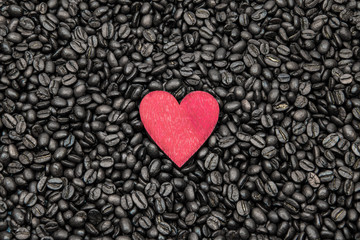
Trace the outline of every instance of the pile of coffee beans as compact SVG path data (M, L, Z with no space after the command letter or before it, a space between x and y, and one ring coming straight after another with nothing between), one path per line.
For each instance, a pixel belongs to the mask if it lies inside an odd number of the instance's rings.
M143 1L122 0L6 0L0 2L0 239L39 240L216 239L287 239L291 240L360 239L360 2L356 0L162 0ZM140 120L138 106L144 96L155 89L170 92L179 101L192 91L199 90L208 92L216 98L220 107L219 121L212 135L195 155L182 168L178 168L149 138Z

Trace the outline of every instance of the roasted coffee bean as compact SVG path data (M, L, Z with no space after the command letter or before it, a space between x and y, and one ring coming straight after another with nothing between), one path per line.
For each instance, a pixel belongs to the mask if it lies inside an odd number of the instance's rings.
M269 54L264 57L264 59L265 63L270 67L280 67L281 63L281 59L276 56L272 54Z
M273 127L274 122L271 116L269 115L262 115L261 118L261 122L262 126L266 127L264 128L269 128Z
M219 140L218 144L220 148L228 148L234 144L235 142L235 137L231 136L227 137L224 137Z
M187 24L191 26L196 24L196 17L194 13L190 11L188 11L184 13L184 20Z
M339 175L344 178L348 179L352 179L353 177L353 171L349 168L345 166L343 166L339 168L338 171Z
M23 144L24 144L26 148L31 149L35 148L37 145L37 141L32 135L28 134L26 134L23 139Z
M15 234L15 238L21 240L29 239L31 237L31 233L30 232L27 228L23 227L19 227L21 228L16 229Z
M343 221L347 214L346 210L343 208L339 207L335 209L334 209L331 214L332 221L333 219L335 222L339 222Z
M16 119L11 115L7 113L5 113L2 117L2 122L4 126L10 129L14 129L16 127L17 123Z
M146 209L148 207L148 203L146 198L144 194L143 193L139 191L136 191L131 194L131 197L134 203L138 208L142 209Z
M228 187L227 192L228 199L232 202L237 202L239 199L239 191L236 185L232 184L231 183Z
M289 136L287 132L284 128L280 126L275 129L275 133L277 138L281 143L285 143L289 141Z
M250 206L248 202L244 200L239 200L241 201L237 202L236 208L237 212L239 215L244 217L249 215L251 210Z
M277 149L273 146L268 146L270 147L265 147L261 152L262 156L266 159L271 159L276 156L277 152Z
M266 145L266 144L265 140L261 137L257 135L253 135L255 136L251 137L250 141L252 144L253 145L258 148L262 148L261 149L265 147Z
M49 189L54 190L58 190L62 188L63 184L63 183L62 179L58 178L51 178L47 180L47 184L46 184Z
M100 161L100 166L104 168L109 168L113 166L114 164L114 159L111 157L103 157Z
M204 164L205 169L210 170L208 171L212 171L215 170L219 162L219 156L217 154L211 153L206 157Z
M325 148L331 148L335 146L339 140L340 139L338 135L339 134L333 133L331 134L330 134L323 139L322 144Z
M312 186L314 188L318 188L320 186L321 182L320 178L315 174L316 173L311 172L309 174L308 172L307 179L307 180L310 186Z
M276 185L273 181L268 181L267 183L266 181L264 188L266 193L271 196L274 197L278 194L278 189Z
M303 172L299 170L296 170L291 173L291 178L292 178L294 182L299 183L303 181L304 181L306 176L305 176L304 172Z

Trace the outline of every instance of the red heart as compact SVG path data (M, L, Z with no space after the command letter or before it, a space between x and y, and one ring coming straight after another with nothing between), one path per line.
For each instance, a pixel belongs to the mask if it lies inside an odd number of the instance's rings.
M164 91L155 91L146 95L140 103L140 116L146 130L153 140L176 165L180 167L198 150L211 134L218 120L219 112L219 105L213 96L208 93L200 91L190 92L179 104L175 98L169 93Z

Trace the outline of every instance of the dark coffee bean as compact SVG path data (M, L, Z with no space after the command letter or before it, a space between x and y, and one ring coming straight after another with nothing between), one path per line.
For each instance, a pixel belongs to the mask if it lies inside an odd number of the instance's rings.
M310 138L315 138L320 134L320 130L319 125L315 122L311 122L307 124L306 132L307 134Z
M171 232L171 226L167 223L161 220L157 223L156 228L156 229L162 234L166 236L170 234Z
M103 157L100 162L100 166L104 168L109 168L113 166L114 164L114 159L112 157L108 156L109 157Z
M0 201L0 212L1 214L6 212L7 210L7 205L4 201Z
M105 144L108 146L113 146L117 145L120 141L120 139L118 135L116 134L111 134L107 136L106 136L104 140L105 140Z
M353 171L349 168L345 166L343 166L339 168L338 171L339 175L344 178L348 179L352 179L353 177Z
M211 153L206 157L204 164L205 169L209 170L207 171L211 171L215 170L219 162L219 156L217 154Z
M239 196L239 191L236 185L232 184L231 183L228 187L227 191L227 195L228 199L232 202L237 202L239 200L240 194Z
M317 229L312 225L307 225L305 229L305 232L308 238L312 240L315 240L320 239L320 235Z
M269 115L262 115L261 118L261 122L262 126L266 127L264 128L269 128L273 127L274 123L274 122L271 116Z
M271 159L276 156L277 152L277 150L274 146L270 146L268 147L264 147L266 148L262 149L261 153L264 158L267 159Z
M273 67L279 67L281 66L281 62L280 58L279 58L276 56L272 54L269 54L264 57L265 64L266 63L268 66Z
M276 136L279 141L279 142L284 143L288 142L289 140L289 136L286 130L282 127L277 127L275 130L275 132Z
M250 143L256 147L261 149L265 147L266 145L266 144L265 140L261 137L257 135L255 135L250 138Z
M263 224L266 223L267 219L267 218L265 214L261 209L256 207L251 210L251 217L255 222L259 224Z
M336 133L331 133L333 134L330 134L323 139L322 144L325 148L331 148L336 145L340 138L339 137Z
M196 17L194 13L190 11L186 12L184 14L184 19L187 24L191 26L196 24Z
M191 226L195 224L193 223L195 223L197 219L197 215L193 212L191 212L185 217L185 221L186 225Z
M37 140L32 136L28 134L26 134L23 139L23 144L24 144L26 148L31 149L35 148L37 145Z
M115 29L112 23L104 23L101 28L101 31L102 35L105 39L109 39L113 38L113 37L115 33Z
M218 230L220 228L221 224L219 220L214 216L209 216L206 221L207 226L214 231Z
M37 201L37 195L36 195L33 193L30 193L26 194L26 195L24 199L24 204L29 207L31 207L35 205Z
M231 136L227 137L225 137L221 138L218 142L219 147L222 148L228 148L232 146L235 142L235 137Z
M70 42L70 44L71 48L77 53L81 54L85 53L85 52L87 48L87 46L85 42L81 40L77 39L76 39ZM107 24L106 26L108 26ZM103 30L102 32L104 32Z
M27 165L31 164L34 158L33 154L31 152L25 151L23 153L19 155L19 160L23 165Z
M360 156L360 141L356 140L358 141L356 141L352 144L351 148L353 152L356 156Z
M303 181L304 181L306 176L305 176L304 172L297 170L296 170L291 173L291 177L294 182L299 183Z
M278 189L276 185L273 181L268 181L267 183L266 181L264 188L266 193L271 196L274 197L278 194Z
M42 217L45 213L45 210L43 206L39 204L35 204L31 209L32 212L34 216L38 217Z
M71 199L72 195L73 197L75 193L75 189L74 186L70 185L67 185L63 188L62 193L62 197L64 200L68 200Z
M15 232L15 238L21 240L29 239L31 237L31 233L30 232L27 228L23 227L18 228Z
M2 117L1 119L3 124L5 124L3 125L9 129L13 129L15 128L17 124L17 120L11 115L7 113L5 113Z
M20 172L24 169L23 165L19 162L18 161L14 161L10 163L9 163L7 167L7 171L11 174L15 174Z
M145 39L146 40L149 42L154 43L156 40L156 35L152 29L148 29L144 30L142 34L143 34L143 36Z
M250 214L251 209L249 204L248 202L244 200L239 200L241 201L237 202L236 208L237 212L239 215L244 217Z
M63 184L63 183L62 179L58 178L51 178L47 180L47 184L46 185L49 189L54 190L58 190L62 188Z
M145 196L142 192L138 191L134 191L131 195L131 197L134 203L138 208L142 209L146 209L148 206L148 202Z
M150 219L148 219L150 218L146 216L142 216L139 220L139 223L140 227L145 228L143 229L147 229L151 228L152 224Z
M345 209L340 207L339 207L335 209L334 209L331 214L331 218L336 222L341 222L346 217L347 213Z
M311 172L309 174L308 172L307 179L307 180L310 186L312 186L314 188L318 188L320 186L321 182L320 178L315 174L316 173Z

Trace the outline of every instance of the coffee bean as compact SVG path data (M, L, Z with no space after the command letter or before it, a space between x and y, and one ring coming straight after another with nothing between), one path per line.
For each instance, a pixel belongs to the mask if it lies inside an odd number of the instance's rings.
M239 199L239 191L236 185L232 184L231 183L228 187L227 192L228 199L232 202L237 202Z
M49 189L54 190L58 190L62 188L63 184L63 183L62 179L58 178L51 178L47 180L47 184L46 185Z
M334 133L333 133L331 134L330 134L323 139L322 144L325 148L330 148L336 145L339 140L340 139L338 135Z
M2 124L3 122L4 126L10 129L14 129L16 127L17 123L16 119L11 115L7 113L6 113L2 116L1 120L2 118Z
M250 138L250 143L253 143L251 144L258 148L262 148L261 149L265 147L266 145L265 140L261 137L257 135L255 135Z
M31 149L35 148L37 145L37 141L34 137L29 134L26 134L23 139L23 144L24 144L26 148Z
M345 166L343 166L339 168L338 171L339 175L344 178L348 179L352 179L353 177L353 171L349 168Z
M186 12L184 14L184 19L187 24L191 26L196 24L196 17L194 13L190 11Z
M160 233L166 236L170 234L171 232L171 228L169 224L163 221L158 221L156 228Z
M142 209L146 209L148 207L148 203L146 198L144 194L143 193L139 191L136 191L131 194L131 197L134 203L138 208Z
M211 171L215 170L218 164L219 160L219 156L217 154L211 153L206 157L204 164L205 169L209 170L207 171Z
M219 147L222 148L228 148L234 144L235 144L235 137L231 136L227 136L229 137L224 137L219 140L218 143Z
M74 186L70 185L65 185L62 191L62 197L64 200L68 200L72 198L72 195L73 197L75 193L75 189Z
M345 218L347 213L345 209L340 207L339 207L335 209L334 209L331 214L331 218L336 222L341 222Z
M267 218L264 212L259 208L256 207L251 210L251 217L256 223L260 224L264 224L267 220Z
M281 65L281 60L276 56L272 54L269 54L264 57L264 61L268 66L273 67L280 67Z
M356 140L358 141L356 141L352 144L351 148L353 152L356 156L360 156L360 141Z
M23 227L21 227L17 229L15 233L15 238L21 240L29 239L31 236L30 232L27 228Z
M289 136L287 132L284 128L280 126L275 129L275 133L277 138L281 143L285 143L288 142L289 138Z
M262 156L266 159L270 159L274 157L277 153L277 149L273 146L268 146L270 147L265 147L261 152Z
M307 135L311 138L316 138L320 133L320 129L319 125L315 122L311 122L307 124L306 131Z
M43 206L39 204L35 204L31 209L31 210L34 215L34 216L38 217L42 217L45 213L45 210Z
M20 172L24 169L23 165L19 162L18 161L14 161L10 163L9 163L7 167L7 171L11 174L15 174Z
M37 201L37 195L36 195L33 193L30 193L26 194L26 195L24 199L24 204L29 207L31 207L35 205Z
M291 178L292 178L294 182L299 183L303 181L304 181L306 176L305 176L304 172L297 170L293 171L291 174Z
M76 76L72 74L68 74L64 76L63 76L62 80L62 84L66 86L70 86L74 84L77 80Z
M248 202L244 200L239 200L241 201L237 202L236 208L237 212L239 215L244 217L250 214L251 209Z
M315 173L311 172L307 174L307 180L310 186L312 186L314 188L318 188L320 186L321 182L320 178L315 174Z

